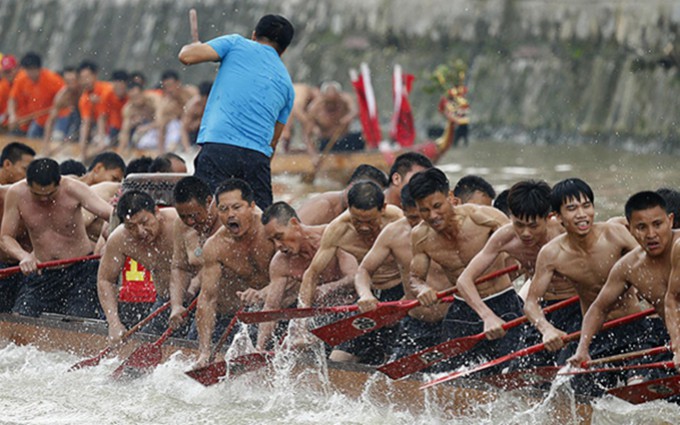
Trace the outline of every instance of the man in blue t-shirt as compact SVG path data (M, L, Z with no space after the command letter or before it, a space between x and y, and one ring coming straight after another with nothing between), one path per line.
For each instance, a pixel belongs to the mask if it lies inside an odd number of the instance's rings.
M187 65L211 61L222 62L209 95L196 142L203 147L195 160L195 175L207 182L213 192L226 178L239 178L249 182L255 193L255 202L263 210L272 203L270 161L281 133L293 106L294 92L290 76L280 57L292 40L294 32L292 24L280 15L266 15L260 19L250 40L235 34L218 37L205 43L196 41L183 47L179 54L179 60Z

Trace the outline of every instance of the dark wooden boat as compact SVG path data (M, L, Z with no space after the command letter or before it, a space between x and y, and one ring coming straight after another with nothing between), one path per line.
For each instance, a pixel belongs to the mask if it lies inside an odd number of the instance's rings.
M327 375L332 389L353 398L367 397L375 403L391 405L399 409L407 409L416 413L422 411L434 403L452 416L468 415L481 405L492 402L501 394L497 389L471 379L455 381L449 385L441 385L425 391L418 389L423 382L421 375L398 381L391 381L371 367L328 362ZM62 351L85 357L96 355L107 346L107 333L105 321L75 318L57 315L45 314L38 318L25 317L0 313L0 345L11 343L19 345L32 345L44 351ZM564 418L564 423L589 423L592 411L588 403L580 399L573 410L571 402L559 402L552 406L552 417ZM196 357L197 347L194 341L171 338L163 347L163 360L179 351L188 356ZM140 343L156 340L154 335L136 334L116 352L120 358L126 358ZM530 406L543 402L545 394L535 389L515 394ZM302 357L293 373L299 373L312 365ZM320 380L310 385L324 386Z
M343 181L347 179L356 167L362 164L369 164L387 172L397 156L408 151L416 151L422 153L435 163L453 145L454 123L449 123L442 137L436 140L424 142L409 149L403 149L391 151L370 150L351 152L330 152L323 157L317 170L310 156L304 152L277 152L274 156L271 163L272 174L295 174L306 175L317 174L339 179ZM18 141L29 145L40 155L45 155L57 158L81 158L81 152L78 143L62 143L52 142L47 148L42 140L15 136L8 134L0 134L0 149L12 141ZM133 149L126 155L129 159L145 155L152 157L156 156L156 151Z

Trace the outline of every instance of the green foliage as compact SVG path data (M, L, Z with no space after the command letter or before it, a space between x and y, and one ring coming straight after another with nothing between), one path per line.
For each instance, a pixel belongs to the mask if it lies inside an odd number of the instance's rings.
M424 78L426 83L423 89L426 93L433 94L443 94L450 88L465 84L465 74L467 70L467 64L460 59L456 59L452 59L447 63L438 65L433 71L425 73Z

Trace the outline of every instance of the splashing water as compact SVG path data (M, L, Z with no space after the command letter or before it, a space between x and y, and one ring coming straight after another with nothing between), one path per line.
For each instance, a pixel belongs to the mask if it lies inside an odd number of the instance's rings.
M75 358L67 353L44 353L30 346L9 345L0 350L0 424L166 424L189 423L252 424L440 424L576 424L575 413L569 417L556 416L555 411L568 412L570 409L556 408L560 403L571 403L572 413L576 403L564 378L558 378L544 400L534 405L517 392L505 393L488 403L481 403L465 417L451 417L439 407L435 397L427 398L425 412L413 413L404 406L378 404L373 397L372 388L378 381L388 379L378 374L370 378L360 398L352 399L331 387L327 375L323 350L319 349L311 353L315 365L296 373L291 353L283 352L274 359L274 366L207 388L186 377L183 372L191 367L192 360L178 353L162 364L151 374L140 379L119 384L110 380L110 373L119 363L120 359L105 359L100 366L66 373ZM665 424L677 423L680 407L660 401L637 406L609 397L593 401L593 424Z

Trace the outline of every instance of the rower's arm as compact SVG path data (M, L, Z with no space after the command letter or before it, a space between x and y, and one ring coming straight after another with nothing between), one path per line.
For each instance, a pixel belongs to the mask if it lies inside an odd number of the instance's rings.
M311 263L304 273L300 289L299 298L299 307L311 307L314 299L314 294L318 284L320 275L330 263L338 249L335 241L339 240L344 232L344 223L339 223L335 226L328 226L322 237L321 244L319 249L314 256Z
M83 208L105 221L108 222L113 212L113 207L96 193L90 187L83 183L74 179L72 179L68 182L73 185L71 192L80 202Z
M267 287L269 288L266 295L262 311L267 311L279 309L284 307L282 304L288 285L289 278L287 275L288 263L282 259L282 254L277 253L271 261L269 270L271 282ZM259 325L259 330L257 340L257 350L266 350L269 346L273 334L278 322L264 322Z
M191 65L206 62L213 62L218 61L221 59L218 53L208 44L200 42L195 42L183 46L180 51L178 57L179 61L185 65Z
M583 318L580 340L576 352L568 361L575 366L579 366L582 362L590 360L589 351L590 345L595 334L599 331L609 312L619 297L625 292L628 287L626 279L626 271L629 267L624 257L615 264L611 270L605 284L600 291L595 301L591 304Z
M216 254L212 252L213 248L209 241L204 248L204 264L200 273L201 277L201 289L199 294L196 312L196 324L198 333L199 349L199 364L207 361L210 355L210 348L215 325L216 307L219 288L219 284L221 277L221 266Z
M410 266L409 283L413 292L417 297L421 304L425 306L431 306L437 302L435 291L427 285L426 281L431 259L423 249L422 245L418 242L420 239L420 235L422 228L416 228L412 233L412 237L413 255Z
M275 124L273 137L270 143L270 145L273 151L272 154L272 158L273 158L277 145L282 133L285 126L286 125L282 123L277 121Z
M510 228L505 228L496 232L491 236L481 251L472 259L458 279L456 284L459 292L466 301L466 302L479 316L485 323L485 332L489 321L496 321L496 325L502 324L503 320L498 317L484 302L480 296L474 281L493 265L494 262L500 254L507 238L507 232L515 232ZM497 331L503 333L501 329Z
M24 250L16 240L17 234L21 224L21 219L18 207L19 198L15 191L10 188L5 195L4 210L0 232L0 241L2 250L12 257L20 261L30 256L30 253Z
M335 304L339 294L352 294L352 300L356 299L356 292L354 283L357 272L358 266L356 258L342 249L337 249L336 255L340 272L342 277L336 280L328 282L323 282L316 290L314 299L316 304L322 305Z
M362 312L369 311L376 308L378 301L371 290L373 273L383 264L390 254L391 251L387 243L388 238L385 232L381 232L373 246L366 255L359 266L356 275L354 283L357 294L359 297L358 303Z
M548 333L552 333L559 332L546 318L542 310L540 303L548 289L554 274L555 268L552 260L554 255L552 247L548 244L542 248L537 257L535 273L531 282L524 307L524 311L529 320L544 336Z
M669 279L669 283L664 302L665 318L666 327L670 336L672 346L674 355L674 361L676 368L680 367L680 241L673 244L671 257L672 267Z
M171 304L173 312L177 312L183 308L187 290L191 282L192 277L188 260L187 252L184 235L182 231L182 226L181 219L177 218L173 226L173 253L171 267L171 275L169 288L170 294Z
M105 314L109 327L109 336L115 343L123 333L124 327L120 319L118 309L118 297L117 282L126 260L126 256L122 250L124 243L121 227L118 232L114 232L109 239L104 249L104 252L98 269L97 280L97 288L100 304Z

